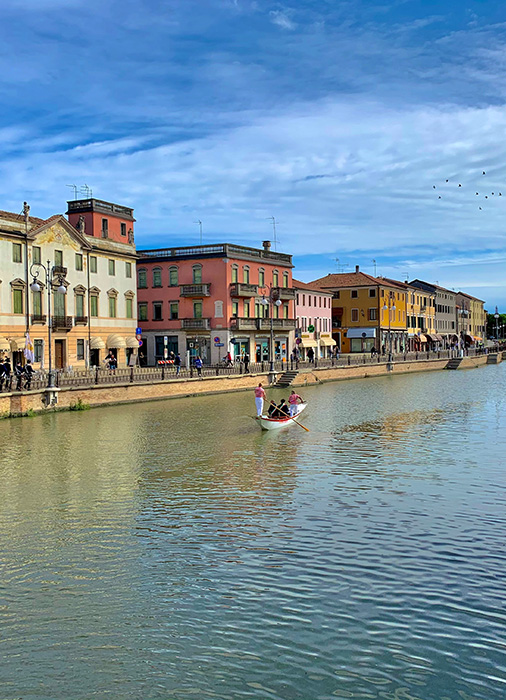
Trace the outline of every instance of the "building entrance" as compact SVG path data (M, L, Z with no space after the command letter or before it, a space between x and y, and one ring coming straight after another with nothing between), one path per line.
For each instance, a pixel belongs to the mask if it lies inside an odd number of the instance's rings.
M55 360L54 364L56 369L64 369L65 365L65 340L57 339L55 342Z

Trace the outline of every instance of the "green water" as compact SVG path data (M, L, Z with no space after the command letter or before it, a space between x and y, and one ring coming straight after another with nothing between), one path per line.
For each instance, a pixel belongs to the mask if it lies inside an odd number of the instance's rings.
M299 392L311 403L302 418L310 433L294 426L278 433L262 433L254 420L254 397L243 393L117 407L0 422L0 698L24 700L238 698L317 700L344 698L399 700L503 700L506 694L505 527L506 365L468 371L440 372L328 384Z

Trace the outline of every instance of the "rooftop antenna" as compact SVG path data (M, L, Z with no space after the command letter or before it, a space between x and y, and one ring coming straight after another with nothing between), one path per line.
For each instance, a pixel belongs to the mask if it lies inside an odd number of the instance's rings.
M86 198L92 198L93 196L92 189L86 184L84 184L80 189L80 190L84 195L85 193Z
M334 260L336 261L337 268L337 272L340 273L344 273L349 266L349 264L345 263L341 264L339 258L335 258Z
M193 223L197 223L199 225L200 239L200 245L202 245L202 222L199 218L199 220L197 220Z
M376 259L372 259L372 261L374 268L374 275L376 278L377 272L377 264Z
M276 224L276 220L274 216L270 216L272 217L267 217L267 219L272 221L273 229L273 234L274 250L278 251L277 250L277 237Z
M78 196L77 195L77 189L78 189L76 184L68 184L65 186L72 188L73 190L74 196L74 200L77 200Z

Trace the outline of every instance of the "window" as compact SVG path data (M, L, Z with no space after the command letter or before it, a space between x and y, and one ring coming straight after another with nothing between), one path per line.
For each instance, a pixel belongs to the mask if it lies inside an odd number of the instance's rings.
M377 309L375 308L369 308L368 313L368 319L371 321L377 320Z
M321 297L317 298L319 299L319 307L323 306L322 305L322 299Z
M272 308L273 308L273 318L278 319L279 317L279 309L280 307L274 304Z
M308 296L308 306L311 306L311 302L312 304L311 300L312 298L309 294Z
M154 321L158 321L162 320L162 303L160 302L153 302L153 319Z
M288 319L289 317L289 309L288 304L284 304L283 307L283 317L284 319Z
M375 288L371 288L370 290L369 288L369 297L372 298L372 297L376 297L376 290Z
M259 287L263 288L265 285L265 273L264 269L260 269L259 272Z
M101 226L102 230L102 238L107 238L108 236L108 219L104 218L103 217Z
M84 295L82 294L77 294L75 298L75 316L83 318L85 316L84 309Z
M34 342L34 361L39 363L42 362L43 356L43 340L39 339L35 339Z
M250 278L250 270L248 266L244 266L243 269L243 283L245 284L249 284Z
M59 250L55 250L54 253L54 263L56 267L63 267L63 251Z
M317 304L317 298L318 297L314 296L314 305L316 308Z
M351 290L351 298L358 298L358 290Z
M132 263L128 262L125 262L125 274L126 278L132 278Z
M123 223L120 224L121 236L126 236L127 231L126 228L126 223L121 222Z
M289 276L288 272L284 272L283 275L283 286L284 288L288 288L289 284Z
M139 269L138 272L138 288L142 289L147 288L147 271L144 269Z
M42 291L37 292L32 292L32 310L35 317L42 317Z
M95 256L90 256L89 260L90 266L90 272L93 273L97 273L97 257Z
M172 286L177 286L178 284L178 268L176 267L170 267L169 270L169 285Z
M303 294L302 297L302 304L305 305L305 294Z
M179 306L178 302L171 302L170 305L170 319L173 320L177 320L179 317Z
M98 296L96 295L91 295L90 298L90 316L93 317L98 317Z
M193 266L193 283L196 284L201 284L202 282L202 266L200 265L197 265Z
M76 252L75 257L75 267L76 271L82 271L83 269L83 258L82 254Z
M109 317L111 318L115 318L116 316L116 297L110 296L109 297Z
M250 316L250 302L248 301L244 301L244 316L245 318L249 318Z
M239 313L239 307L238 302L234 302L236 301L232 302L232 313L233 317L238 317Z
M34 263L41 263L41 248L38 246L32 246L32 259Z
M109 259L108 262L108 267L109 275L114 276L115 274L115 260L111 259Z
M138 303L138 320L140 321L144 321L148 320L148 306L146 302L142 302Z
M13 289L13 314L24 314L24 298L23 289Z
M84 360L84 339L77 339L77 360Z
M238 281L238 269L237 265L233 265L231 269L231 279L232 283L237 283Z
M13 243L12 254L12 258L13 262L17 263L21 263L22 261L22 244L20 243Z
M273 273L273 286L275 287L279 286L279 274L277 270L276 269Z
M338 299L340 298L340 291L335 291L333 294L333 298Z
M198 301L193 303L193 310L194 314L193 317L197 319L203 318L202 317L202 302Z
M154 268L153 271L153 287L161 287L162 285L162 275L161 268Z
M359 318L359 310L355 308L351 310L351 322L358 322Z
M133 299L128 297L125 299L126 317L128 319L132 319L133 317Z

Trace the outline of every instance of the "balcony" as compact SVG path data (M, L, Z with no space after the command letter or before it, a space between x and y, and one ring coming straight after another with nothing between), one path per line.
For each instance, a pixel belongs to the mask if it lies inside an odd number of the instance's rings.
M274 287L272 291L273 295L278 295L277 297L281 300L294 300L296 296L296 292L294 288L278 287Z
M86 326L88 323L88 317L86 316L77 316L77 314L74 318L74 322L76 326L81 325Z
M210 329L210 318L182 318L181 321L181 328L184 330L206 330Z
M252 297L258 295L258 286L256 285L244 283L234 283L230 285L230 295L233 297Z
M201 284L180 285L180 297L192 297L197 298L206 297L210 296L210 283L199 283Z
M72 329L73 325L73 320L72 316L52 316L52 326L53 330L68 330Z
M54 265L53 268L53 274L55 275L59 275L66 276L67 274L67 268L63 266L58 265Z
M46 323L46 315L42 314L32 314L31 317L31 324L33 325L38 324L45 325Z
M230 319L230 328L233 330L256 330L269 331L271 327L271 320L268 318L246 318L234 317ZM278 330L293 330L296 326L296 319L272 319L273 329Z

